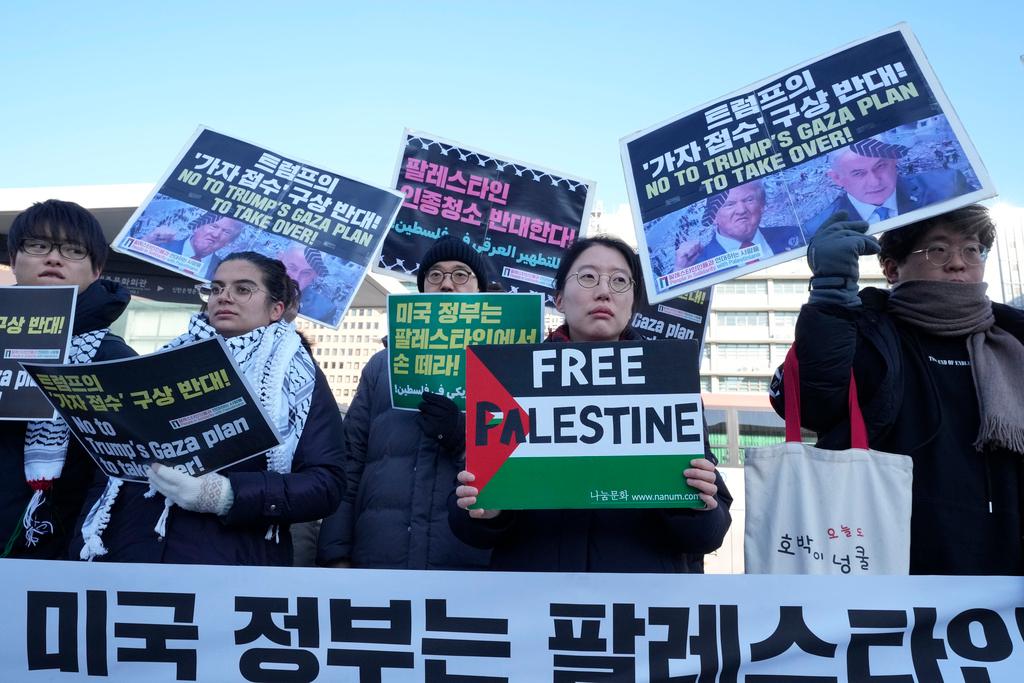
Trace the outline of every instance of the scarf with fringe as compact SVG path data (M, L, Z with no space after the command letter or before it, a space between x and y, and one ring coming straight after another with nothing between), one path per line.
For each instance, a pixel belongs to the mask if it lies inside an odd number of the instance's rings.
M70 432L66 422L59 416L49 421L28 421L24 449L24 467L26 482L33 490L33 494L23 515L22 523L27 547L35 546L43 536L53 531L53 523L37 515L41 507L47 504L46 494L52 487L54 481L60 477L66 459L70 436ZM67 364L86 364L91 363L109 329L105 328L73 336Z
M1019 387L1015 385L1024 367L1024 345L1010 333L996 326L991 303L986 294L987 284L920 280L911 280L899 284L893 289L888 301L888 310L892 315L931 335L948 337L967 336L967 344L980 414L980 427L974 446L979 451L987 447L1000 447L1024 456L1024 403L1019 398Z
M227 346L256 393L257 397L280 436L282 444L265 453L268 469L280 473L291 472L293 456L307 419L315 382L315 367L311 358L302 345L294 324L278 321L245 334L225 339ZM88 514L82 529L84 543L80 555L83 560L90 560L107 552L100 538L110 518L111 510L123 481L109 477L105 490ZM171 349L217 336L216 330L210 325L204 313L192 316L187 332L166 344L164 349ZM165 498L163 511L154 530L161 537L165 536L167 518L172 502ZM144 496L153 497L157 492L151 487ZM268 531L267 541L275 536L272 526Z

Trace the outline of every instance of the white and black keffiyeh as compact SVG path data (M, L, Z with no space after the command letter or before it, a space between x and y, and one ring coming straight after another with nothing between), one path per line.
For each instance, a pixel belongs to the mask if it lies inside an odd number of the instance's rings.
M22 517L26 545L30 547L37 544L41 536L54 531L52 522L37 519L36 512L46 501L45 493L60 476L66 459L70 436L69 427L59 415L54 421L28 421L24 449L24 470L27 483L35 491ZM88 364L92 361L109 329L101 329L73 336L67 364Z
M281 473L291 472L293 457L308 416L315 380L315 365L302 345L294 324L282 320L241 335L224 339L240 368L255 390L258 398L281 438L282 444L266 453L268 470ZM100 537L109 520L110 511L122 481L110 477L103 494L87 515L82 531L84 542L80 557L87 560L106 552ZM205 314L195 314L190 321L187 332L164 346L169 349L215 337L219 335L208 322ZM166 499L164 511L156 527L156 532L163 537L170 501ZM146 496L156 495L152 487Z

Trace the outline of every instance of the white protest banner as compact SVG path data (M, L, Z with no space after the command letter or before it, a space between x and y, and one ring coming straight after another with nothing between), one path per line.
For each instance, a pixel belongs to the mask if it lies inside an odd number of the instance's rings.
M1017 683L1024 668L1023 617L1024 579L1016 577L883 577L646 575L359 570L82 563L0 559L0 599L7 609L5 636L0 641L0 679L7 681L311 681L506 683L550 681L710 682L719 683L835 682L938 683L955 681Z

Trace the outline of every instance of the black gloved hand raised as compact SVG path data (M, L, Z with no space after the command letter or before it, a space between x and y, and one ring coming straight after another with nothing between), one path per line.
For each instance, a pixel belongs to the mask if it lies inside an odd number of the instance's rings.
M421 402L418 407L420 413L417 417L417 421L421 429L427 437L437 441L445 451L452 453L461 453L465 446L465 415L452 400L444 396L428 392L423 392Z
M856 306L861 303L858 297L859 257L868 254L877 254L881 248L874 237L866 235L869 225L863 221L848 221L846 212L840 211L833 215L813 236L808 246L807 260L814 276L811 281L810 303L835 303L846 306Z

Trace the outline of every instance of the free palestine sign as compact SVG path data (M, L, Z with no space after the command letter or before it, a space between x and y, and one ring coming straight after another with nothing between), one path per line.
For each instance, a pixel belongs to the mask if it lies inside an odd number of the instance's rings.
M695 341L663 340L629 342L467 346L467 467L476 477L479 507L494 509L624 508L705 507L694 488L687 486L682 474L692 459L704 457L703 421L698 372L698 345Z

